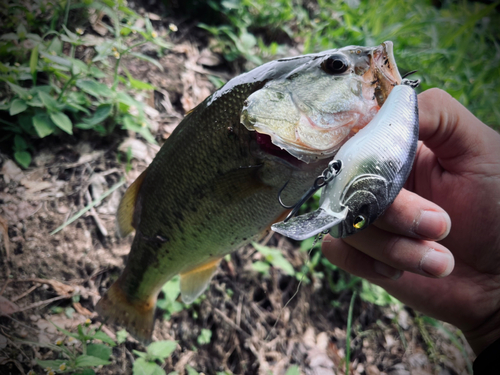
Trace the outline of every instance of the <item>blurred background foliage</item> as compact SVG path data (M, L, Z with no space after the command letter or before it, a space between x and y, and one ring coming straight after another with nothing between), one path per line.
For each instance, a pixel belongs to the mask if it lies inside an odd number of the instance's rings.
M222 53L228 61L244 58L254 64L289 54L289 46L295 46L300 53L309 53L351 45L373 46L387 40L393 41L396 59L401 73L418 70L414 77L422 80L420 90L436 87L444 89L466 106L484 122L498 129L500 122L500 2L444 1L400 0L352 0L342 1L320 0L315 1L263 0L226 0L206 2L212 11L206 13L209 17L202 17L200 25L215 37L214 49ZM219 12L214 18L213 11Z

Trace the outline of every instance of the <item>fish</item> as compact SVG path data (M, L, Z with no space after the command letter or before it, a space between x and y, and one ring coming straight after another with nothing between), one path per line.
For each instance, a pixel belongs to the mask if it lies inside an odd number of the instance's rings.
M281 195L284 201L294 201L303 195L311 183L345 141L372 120L393 88L402 81L394 58L392 41L374 47L352 46L272 61L232 79L188 113L165 142L149 166L127 189L118 207L117 224L119 235L124 236L136 231L124 270L95 306L104 322L119 324L140 341L147 343L151 341L156 301L162 286L179 273L182 302L191 303L203 293L224 256L268 233L272 224L283 219L288 212L277 199L278 193L287 181L290 187Z
M323 173L321 177L329 180L323 188L318 209L312 212L292 218L272 225L272 230L295 240L303 240L321 233L329 233L336 238L344 238L365 229L385 212L402 189L410 173L416 153L417 147L419 127L418 102L414 88L419 82L407 80L403 80L402 84L395 87L390 93L384 104L373 120L343 145Z

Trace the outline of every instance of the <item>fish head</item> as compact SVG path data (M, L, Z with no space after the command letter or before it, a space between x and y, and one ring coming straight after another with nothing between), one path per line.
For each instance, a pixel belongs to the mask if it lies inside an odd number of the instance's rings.
M390 203L388 198L389 188L389 184L386 179L378 175L366 174L357 177L344 188L339 201L333 201L329 208L330 212L343 212L345 216L344 220L330 230L330 234L336 238L341 238L349 236L358 232L366 228L372 223L383 213Z
M332 157L345 141L371 121L394 86L400 83L401 79L394 59L391 42L386 42L376 47L362 47L352 46L326 51L321 53L293 58L278 60L275 64L284 63L289 69L270 79L263 87L250 95L245 102L241 115L241 122L247 129L269 137L274 145L286 151L298 160L308 163Z

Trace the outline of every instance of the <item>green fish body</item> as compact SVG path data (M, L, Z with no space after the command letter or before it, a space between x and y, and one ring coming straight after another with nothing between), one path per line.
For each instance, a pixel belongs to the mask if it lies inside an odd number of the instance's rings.
M288 182L281 196L284 202L291 204L297 201L322 171L332 156L349 137L369 122L378 110L394 85L401 81L392 53L392 43L386 42L377 48L349 47L270 62L231 80L188 114L166 141L148 168L128 189L120 204L117 219L120 235L127 235L135 229L135 236L125 270L95 307L101 316L124 326L132 334L144 343L150 341L154 323L154 312L157 296L163 285L175 275L181 274L181 291L183 302L190 303L206 289L222 257L266 234L272 224L282 219L288 212L277 199L280 189Z

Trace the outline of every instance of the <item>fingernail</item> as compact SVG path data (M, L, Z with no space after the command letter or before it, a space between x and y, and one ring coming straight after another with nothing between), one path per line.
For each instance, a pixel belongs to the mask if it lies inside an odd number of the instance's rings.
M425 272L433 276L438 277L444 277L449 275L452 271L454 267L454 260L453 256L449 253L438 251L434 249L429 249L422 259L420 263L420 268Z
M426 211L422 211L416 225L415 232L418 235L425 238L435 240L440 240L446 237L450 230L451 225L451 221L449 216L446 212Z
M374 264L374 268L377 273L381 275L391 279L396 280L400 278L402 274L402 271L394 268L384 263L375 260Z

